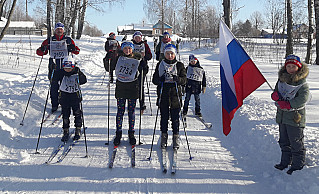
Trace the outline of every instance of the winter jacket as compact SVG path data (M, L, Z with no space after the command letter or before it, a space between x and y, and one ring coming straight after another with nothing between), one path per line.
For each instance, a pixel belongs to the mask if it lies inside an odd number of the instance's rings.
M87 82L87 78L86 77L83 73L78 67L75 67L71 72L67 72L63 70L59 71L58 71L55 73L54 73L52 81L54 83L61 83L64 77L69 77L72 75L78 74L78 80L77 80L80 85L84 84ZM82 99L81 95L80 90L76 92L65 92L60 90L59 95L59 100L62 105L63 103L65 98L74 98L74 101L77 101L77 99L79 103Z
M152 54L148 44L147 43L146 39L145 41L142 41L138 43L134 40L132 40L133 44L135 45L139 45L144 44L145 48L145 56L143 57L143 61L144 60L148 61L152 59Z
M118 54L118 53L121 49L121 48L118 41L114 39L110 38L107 38L107 41L105 43L105 51L107 52L105 57L103 59L104 66L107 72L109 71L109 67L112 72L114 70L116 65ZM110 63L110 67L109 65Z
M185 88L186 93L196 94L200 94L202 89L202 87L206 87L206 78L205 73L204 71L202 81L196 81L191 79L187 79L186 90ZM186 72L188 71L188 67L190 66L191 67L196 67L202 69L203 69L200 65L199 61L196 61L198 62L194 65L193 65L189 63L189 66L187 67L186 68Z
M169 105L172 109L181 108L182 100L181 102L182 98L181 85L185 85L187 80L186 75L186 70L183 63L182 62L178 62L175 57L175 59L171 61L166 59L163 61L169 64L173 64L176 63L177 72L177 76L178 96L177 95L176 87L175 83L163 83L163 89L161 94L161 90L162 84L161 79L159 73L159 66L161 62L158 62L155 70L153 76L152 80L153 84L157 85L157 91L158 101L160 97L161 98L161 102L166 103L168 102Z
M115 94L115 98L132 99L138 99L139 97L139 82L137 78L140 73L140 72L144 66L144 65L145 64L140 61L138 68L138 73L136 73L135 78L136 78L134 81L130 82L122 82L117 79L116 83ZM124 51L119 51L119 55L117 59L118 62L119 57L124 56L124 57L133 58L139 60L141 59L141 55L137 53L133 53L132 55L128 56L127 56L122 52Z
M160 37L159 45L158 43L155 50L156 58L156 60L160 61L164 59L165 59L165 58L164 54L163 49L160 48L164 47L165 49L165 45L170 44L174 44L175 46L175 43L170 39L172 38L163 39L165 38Z
M42 42L41 47L39 47L36 51L37 55L42 56L48 54L48 53L50 49L50 41L57 41L66 40L68 52L74 54L79 54L80 49L76 46L74 42L71 38L64 35L63 35L60 37L58 37L55 33L55 35L50 38L52 39L47 39ZM50 57L49 59L49 63L48 68L49 69L48 78L51 79L51 77L53 69L55 70L59 70L62 69L62 64L63 58L59 59L54 59Z
M305 106L307 102L309 95L309 87L307 83L306 82L306 78L309 74L309 70L306 64L303 64L301 69L295 74L288 74L284 66L280 69L278 74L279 79L276 84L275 89L275 91L278 91L278 86L279 82L287 83L289 85L296 86L300 85L301 86L297 92L294 98L290 99L289 102L291 106L291 109L287 111L288 110L283 110L278 107L280 106L277 106L276 122L280 124L285 124L297 127L305 127L306 123L305 118L306 117L305 112ZM283 100L285 99L281 99L279 100Z

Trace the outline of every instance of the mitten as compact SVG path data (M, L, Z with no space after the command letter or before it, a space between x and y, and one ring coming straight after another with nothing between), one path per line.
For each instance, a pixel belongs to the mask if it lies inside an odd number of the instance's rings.
M166 78L164 73L160 78L160 82L165 82L165 78Z
M279 93L276 91L272 93L271 96L272 100L277 101L281 98Z
M203 87L202 89L202 93L205 94L206 91L206 87Z
M278 105L279 105L280 109L285 109L290 110L291 109L291 105L290 105L289 101L277 101Z

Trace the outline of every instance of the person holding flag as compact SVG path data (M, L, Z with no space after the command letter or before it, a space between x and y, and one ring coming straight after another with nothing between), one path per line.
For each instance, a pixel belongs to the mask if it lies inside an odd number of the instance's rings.
M279 126L279 143L281 150L281 159L280 163L273 166L277 169L282 170L286 168L291 164L290 168L287 172L287 174L292 174L296 170L301 170L305 164L305 157L306 151L303 143L305 123L305 106L307 102L309 94L309 87L306 81L306 77L308 76L309 72L307 65L301 62L299 57L295 55L290 55L286 57L285 65L280 68L278 75L279 78L276 84L275 89L271 96L272 100L274 100L277 107L276 120Z

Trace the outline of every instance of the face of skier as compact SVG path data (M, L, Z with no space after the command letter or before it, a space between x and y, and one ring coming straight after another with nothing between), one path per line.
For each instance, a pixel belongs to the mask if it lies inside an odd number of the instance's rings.
M133 51L132 47L128 46L127 46L123 48L123 51L125 55L130 55L134 52Z
M140 36L134 36L134 40L137 44L138 43L142 41L142 37Z
M195 65L197 62L197 60L192 60L191 59L190 64Z
M292 63L288 63L286 66L286 71L290 74L295 74L298 70L298 66Z
M58 28L55 30L55 34L59 36L62 36L64 32L64 29L62 28Z
M63 71L70 72L74 69L72 68L62 68L65 70Z
M170 51L166 51L165 54L165 58L169 60L174 60L176 55L175 54L174 52Z

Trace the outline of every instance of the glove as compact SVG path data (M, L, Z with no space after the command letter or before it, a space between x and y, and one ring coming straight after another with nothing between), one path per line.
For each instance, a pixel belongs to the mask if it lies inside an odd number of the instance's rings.
M291 105L290 105L289 101L277 101L278 104L280 109L285 109L290 110L291 109Z
M160 78L160 82L165 82L165 78L166 78L164 73Z
M206 91L206 87L203 87L202 89L202 93L205 94Z
M41 46L40 49L43 53L47 50L47 46L45 45L46 46Z
M177 83L179 83L179 81L178 76L174 75L173 76L173 81Z
M68 52L72 52L75 51L75 45L71 44L69 45L68 46Z
M276 91L271 94L271 99L275 101L277 101L281 98L280 94Z

